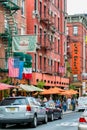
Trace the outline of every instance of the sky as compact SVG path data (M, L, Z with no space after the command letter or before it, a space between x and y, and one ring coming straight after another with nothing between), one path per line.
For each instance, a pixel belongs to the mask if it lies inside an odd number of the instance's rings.
M87 15L87 0L67 0L67 11L69 15L76 14L86 13Z

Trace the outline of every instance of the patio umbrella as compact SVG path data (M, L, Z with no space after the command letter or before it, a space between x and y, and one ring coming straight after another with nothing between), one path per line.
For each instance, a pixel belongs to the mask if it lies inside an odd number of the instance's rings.
M71 90L65 90L65 91L60 94L62 95L70 96L73 95L78 94L78 92L74 90L70 89Z
M15 86L3 83L0 83L0 90L4 90L12 88L16 87Z
M39 88L32 85L26 85L28 84L25 85L21 84L19 85L22 90L29 92L39 91L43 91L43 90Z
M59 88L55 87L54 88L46 89L42 92L39 94L44 95L57 94L61 94L61 92L65 91Z

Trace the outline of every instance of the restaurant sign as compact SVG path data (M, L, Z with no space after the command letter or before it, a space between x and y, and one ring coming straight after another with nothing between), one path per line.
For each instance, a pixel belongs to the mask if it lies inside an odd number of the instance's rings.
M16 35L18 36L13 36L12 39L12 51L15 52L35 52L36 50L37 36L33 35L32 36L30 35Z

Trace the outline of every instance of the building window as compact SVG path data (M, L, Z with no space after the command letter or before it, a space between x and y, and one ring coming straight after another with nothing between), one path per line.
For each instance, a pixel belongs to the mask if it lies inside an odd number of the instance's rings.
M73 35L78 35L78 26L74 26L73 29Z
M24 35L25 33L25 27L21 27L21 35Z
M44 56L44 71L46 71L46 58Z
M60 25L59 17L58 20L58 33L60 29L59 27Z
M40 43L42 43L42 29L40 29Z
M37 10L37 0L34 0L34 10Z
M46 31L44 31L44 44L46 47Z
M60 54L60 50L59 52L60 48L60 40L58 38L58 54Z
M14 2L17 6L18 3L18 0L13 0L13 4Z
M60 0L58 0L58 10L60 6L60 2L59 4Z
M38 30L38 29L37 25L34 25L34 34L37 34Z
M46 6L44 6L44 17L46 17Z
M42 70L42 56L40 56L40 70Z
M42 16L42 2L40 2L40 16Z
M25 0L22 0L21 10L21 14L24 15L25 15Z

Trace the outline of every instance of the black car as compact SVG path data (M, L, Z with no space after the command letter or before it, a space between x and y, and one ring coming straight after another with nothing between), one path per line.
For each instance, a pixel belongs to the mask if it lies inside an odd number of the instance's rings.
M56 119L62 119L63 114L62 110L63 109L55 106L55 102L53 101L47 101L49 102L45 102L44 105L46 109L48 117L49 120L52 121Z

